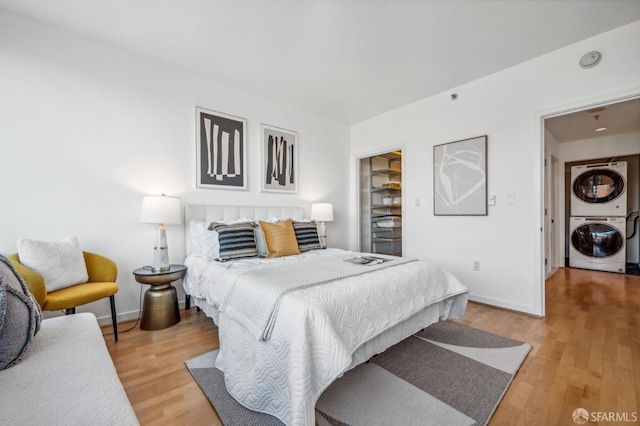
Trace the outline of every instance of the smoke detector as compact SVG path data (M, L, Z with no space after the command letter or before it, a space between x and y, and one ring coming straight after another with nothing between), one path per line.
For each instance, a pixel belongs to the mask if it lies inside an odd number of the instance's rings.
M591 51L582 56L579 61L579 66L584 69L588 69L596 66L600 62L602 58L602 54L597 51Z

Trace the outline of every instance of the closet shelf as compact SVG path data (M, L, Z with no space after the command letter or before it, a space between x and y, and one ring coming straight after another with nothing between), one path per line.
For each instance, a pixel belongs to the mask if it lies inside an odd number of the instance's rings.
M401 208L402 206L402 204L374 204L376 205L371 205L372 210L373 209L390 208Z
M392 176L398 176L402 174L402 171L399 169L392 168L389 168L385 169L381 169L373 170L369 173L372 175L380 174Z
M373 226L372 224L372 232L376 232L395 231L393 232L401 231L402 229L402 227L397 227L389 228Z
M371 192L387 192L400 193L403 191L399 188L385 187L372 187L371 190Z

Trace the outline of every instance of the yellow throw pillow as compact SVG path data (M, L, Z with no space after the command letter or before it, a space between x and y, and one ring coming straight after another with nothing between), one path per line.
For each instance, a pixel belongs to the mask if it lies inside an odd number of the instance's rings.
M272 223L261 221L259 221L264 236L267 249L267 257L272 258L293 255L300 254L296 237L295 232L290 219L288 219L277 223Z

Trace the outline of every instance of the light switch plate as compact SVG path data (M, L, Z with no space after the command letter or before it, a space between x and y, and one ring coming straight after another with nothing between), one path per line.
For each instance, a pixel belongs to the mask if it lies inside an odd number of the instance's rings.
M494 195L489 195L488 198L488 205L491 206L495 206L496 204L496 196Z
M511 194L507 194L507 205L515 205L515 194L513 193L509 193Z

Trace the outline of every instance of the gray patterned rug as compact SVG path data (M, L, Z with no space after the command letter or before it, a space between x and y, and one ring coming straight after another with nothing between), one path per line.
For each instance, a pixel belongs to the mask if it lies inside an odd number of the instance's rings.
M531 349L531 345L472 328L452 321L435 324L408 338L365 363L347 372L324 392L316 404L316 424L322 426L403 424L407 426L416 425L486 425L490 419L520 366ZM218 351L213 351L184 362L226 426L244 425L283 425L280 421L272 416L248 410L238 403L225 391L223 373L213 367Z

